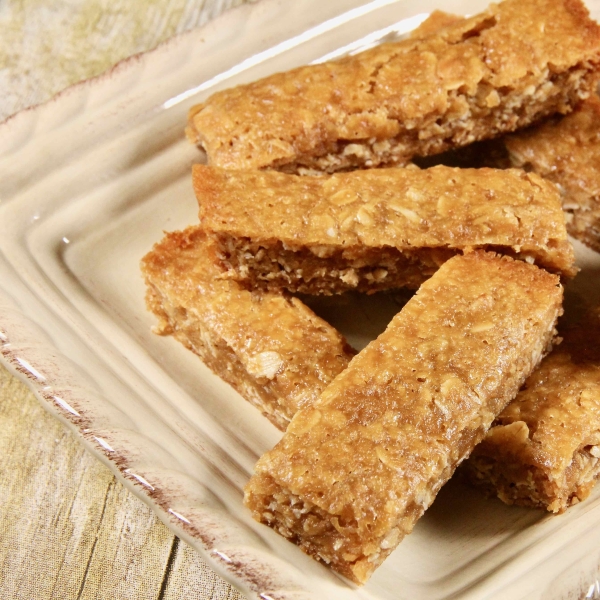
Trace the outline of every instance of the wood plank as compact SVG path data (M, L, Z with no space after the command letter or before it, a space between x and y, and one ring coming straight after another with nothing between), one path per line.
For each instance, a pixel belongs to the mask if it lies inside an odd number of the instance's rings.
M159 597L175 536L159 521L150 508L115 480L109 489L104 506L102 521L92 555L88 564L78 599L85 600L111 600L115 598L154 599Z
M10 477L4 477L0 489L0 520L2 544L0 544L0 576L3 592L8 598L29 597L41 600L54 597L60 590L65 598L76 597L101 516L104 497L113 478L106 468L92 458L64 427L47 413L24 385L13 378L4 369L0 369L0 470ZM31 564L39 567L31 570Z
M214 600L243 600L244 596L228 584L211 569L206 564L199 554L186 544L179 540L172 565L169 570L165 588L161 600L203 600L207 598Z
M4 474L0 488L0 578L2 598L68 599L73 598L158 598L174 537L149 508L117 482L108 469L88 453L72 434L43 409L31 392L4 369L0 368L0 472Z
M19 110L45 101L69 86L109 70L116 63L135 53L150 50L174 35L201 25L216 17L226 10L256 0L138 0L132 3L125 0L78 0L50 3L44 0L29 0L4 4L0 13L0 65L8 71L0 81L4 84L0 98L0 122Z

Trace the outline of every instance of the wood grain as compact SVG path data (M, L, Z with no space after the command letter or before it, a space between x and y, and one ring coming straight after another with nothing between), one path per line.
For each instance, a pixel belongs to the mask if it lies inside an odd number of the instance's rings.
M2 599L76 599L86 600L143 599L237 600L243 597L213 572L196 552L173 536L147 506L118 483L108 469L89 454L71 433L45 411L27 387L0 366L0 471L3 475L0 490L0 590Z
M119 61L135 53L149 50L178 33L203 25L226 10L255 0L138 0L131 2L124 0L56 0L50 3L43 0L21 0L0 4L0 114L0 122L19 110L45 101L68 86L106 71Z
M45 411L27 387L0 366L0 599L5 600L72 600L176 600L238 600L243 597L215 574L193 550L172 535L145 504L126 490L101 463L87 453L74 436ZM141 0L132 4L121 0L64 0L50 4L41 0L24 0L1 5L0 17L0 122L16 111L44 101L71 84L102 72L132 53L148 50L175 34L207 22L225 10L252 0Z

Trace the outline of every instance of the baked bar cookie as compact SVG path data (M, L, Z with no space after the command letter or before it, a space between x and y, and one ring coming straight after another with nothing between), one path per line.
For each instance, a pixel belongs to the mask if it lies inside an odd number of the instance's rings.
M302 67L217 93L189 112L188 138L206 149L209 164L232 169L274 168L294 173L307 169L331 172L361 167L403 165L413 157L428 155L518 129L555 112L566 113L594 89L600 57L600 27L590 19L582 0L504 0L476 16L459 21L425 37L384 44L341 60Z
M456 15L439 10L434 10L420 25L410 32L410 38L422 38L437 33L445 27L456 24L466 19L464 17Z
M269 171L234 171L198 165L193 170L194 186L199 203L202 226L216 240L217 254L229 276L249 286L316 294L338 293L351 289L370 292L404 286L416 288L453 254L477 248L492 249L534 262L554 272L573 275L573 248L568 241L558 192L553 184L519 170L464 170L440 166L427 170L398 168L366 170L320 176L306 177Z
M271 293L250 292L242 289L234 282L218 279L218 273L209 257L210 247L203 232L196 226L181 232L171 232L142 259L142 270L148 286L147 306L159 319L157 333L170 334L201 357L208 366L262 412L279 428L284 430L297 410L313 403L328 383L346 367L355 353L336 330L317 316L298 299Z
M541 125L506 137L504 141L513 165L531 170L557 184L561 191L563 206L567 216L567 229L570 234L600 253L600 99L595 95L584 102L572 113L562 118L553 118Z
M325 390L314 406L297 412L279 444L260 459L245 492L245 502L255 519L270 526L303 550L356 583L364 583L415 524L459 464L482 438L496 416L513 397L551 343L556 317L561 313L562 290L557 277L533 265L488 253L478 252L450 259L418 291L379 338L369 344Z
M471 482L507 503L544 508L551 512L560 513L587 497L600 474L600 338L600 311L597 309L577 326L561 332L565 339L541 364L528 379L517 397L498 417L482 443L477 446L469 460L465 463L463 472Z

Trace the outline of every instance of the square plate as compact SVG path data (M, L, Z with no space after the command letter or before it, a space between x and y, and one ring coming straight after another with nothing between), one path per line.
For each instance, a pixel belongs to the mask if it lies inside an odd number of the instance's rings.
M442 2L435 0L415 4L404 0L339 0L335 2L265 0L230 12L201 29L183 35L152 52L125 61L104 76L73 87L49 103L17 115L0 126L0 348L4 363L29 383L44 406L74 430L83 442L178 535L201 552L212 567L252 598L363 600L471 598L577 598L593 590L600 563L600 491L559 518L483 499L478 493L450 481L415 529L362 589L343 581L269 529L254 522L242 505L242 490L258 457L277 442L281 433L175 340L152 335L153 318L146 310L139 260L167 230L179 229L198 221L189 168L203 156L182 137L188 108L219 89L256 79L273 72L363 48L411 30ZM350 301L335 323L359 348L377 334L398 308L391 299L379 297ZM600 256L576 244L578 263L584 268L569 291L570 301L600 297ZM472 14L486 7L481 0L453 0L442 5L449 13ZM596 18L600 15L600 0L587 0ZM360 331L352 329L359 313Z

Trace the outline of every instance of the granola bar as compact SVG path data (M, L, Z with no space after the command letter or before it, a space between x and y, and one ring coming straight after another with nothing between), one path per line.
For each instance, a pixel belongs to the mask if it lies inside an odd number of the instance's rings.
M270 171L231 171L196 164L193 172L194 186L199 203L202 226L216 239L218 257L229 276L251 287L319 294L339 293L351 289L370 292L404 286L416 288L453 254L477 248L492 249L534 262L552 271L572 275L574 257L571 245L568 241L558 193L553 184L519 170L464 170L440 166L427 170L398 168L357 171L324 176L304 177Z
M426 37L426 36L438 33L443 28L464 21L464 17L456 15L439 10L434 10L420 25L410 32L410 37L416 39Z
M260 410L279 428L284 430L297 410L313 403L328 383L345 368L355 353L336 330L317 316L298 299L271 293L250 292L242 289L234 282L218 279L218 272L210 258L210 244L199 227L190 227L184 231L169 233L141 262L147 286L147 306L160 319L156 333L172 335L199 356L217 374Z
M421 39L412 38L379 46L332 62L306 66L217 93L190 111L187 133L190 140L204 147L211 165L235 169L272 168L295 172L305 169L331 172L355 168L405 164L414 156L425 156L518 129L552 113L567 113L594 89L600 57L600 27L590 19L582 0L506 0L475 16L455 23Z
M356 583L364 583L415 524L459 464L482 438L497 414L512 400L551 342L556 318L561 312L562 290L557 277L535 266L490 253L478 252L450 259L417 292L378 339L369 344L325 390L315 405L297 412L279 444L260 459L245 492L245 501L255 519L270 526L308 553Z
M507 137L504 141L513 165L531 170L557 184L561 191L563 206L567 216L567 231L573 236L600 253L600 99L594 94L572 113L562 118L553 118L541 125Z
M506 503L543 508L553 513L562 513L570 506L586 499L600 474L600 352L598 344L600 337L600 312L598 309L581 323L563 333L564 341L548 356L527 380L519 395L498 417L482 443L477 446L469 460L465 463L463 473L473 483L491 495L496 495Z

